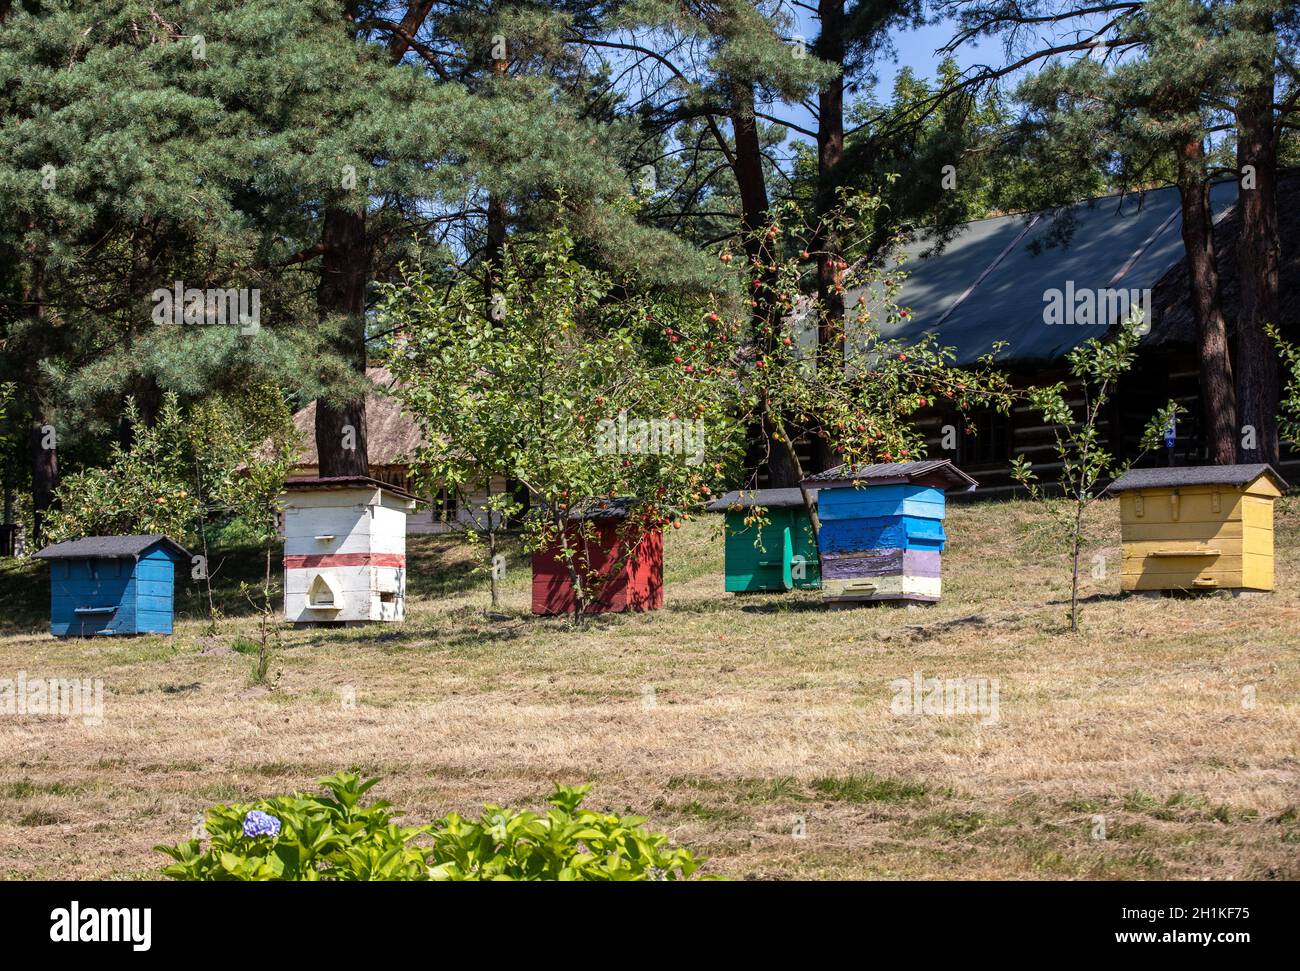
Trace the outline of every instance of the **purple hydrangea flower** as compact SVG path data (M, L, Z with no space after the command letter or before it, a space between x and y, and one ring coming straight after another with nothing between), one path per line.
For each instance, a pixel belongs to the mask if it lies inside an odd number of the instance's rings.
M244 835L250 837L266 836L275 837L279 835L281 828L281 821L276 817L259 810L252 810L246 816L243 823Z

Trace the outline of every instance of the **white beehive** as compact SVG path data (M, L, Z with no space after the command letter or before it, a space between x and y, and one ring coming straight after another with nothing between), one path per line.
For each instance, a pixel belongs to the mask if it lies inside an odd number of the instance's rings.
M415 509L415 497L401 489L364 477L290 478L283 500L285 619L300 624L399 621L404 619L406 568L406 518Z

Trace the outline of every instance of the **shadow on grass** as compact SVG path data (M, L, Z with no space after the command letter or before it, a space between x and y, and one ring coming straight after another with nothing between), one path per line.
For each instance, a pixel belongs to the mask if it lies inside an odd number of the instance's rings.
M409 600L429 600L488 588L486 542L470 547L460 534L410 536L407 545L407 592ZM49 571L43 562L29 559L0 559L0 633L33 634L49 630ZM223 618L247 618L257 616L266 565L264 547L249 545L208 551L211 573L211 603ZM466 615L455 627L428 631L428 636L444 639L453 646L516 638L537 620L527 612ZM204 622L210 617L208 584L182 568L175 579L174 620ZM517 534L499 536L499 549L514 580L521 569L531 572L530 561ZM270 601L277 614L283 609L283 580L282 547L271 550ZM350 636L381 644L407 642L424 634L408 625L401 631L384 632L382 626L369 636L353 630Z
M470 547L462 534L407 536L407 598L423 599L487 589L489 584L487 571L489 564L486 539ZM525 568L531 573L531 560L523 551L521 537L517 534L503 534L498 537L498 552L504 557L508 575Z
M618 622L613 617L605 615L576 624L561 618L535 616L526 611L514 611L495 614L471 609L452 618L432 623L406 624L398 630L364 627L350 629L337 635L352 644L359 642L377 646L381 651L396 653L427 651L453 651L480 648L497 648L524 638L550 633L573 634L575 647L582 635L607 630Z
M43 562L29 558L2 558L0 562L0 632L7 634L43 633L48 631L50 606L48 570Z
M467 558L463 537L451 535L443 537L419 536L408 538L408 597L426 599L488 587L486 573L474 570L476 562ZM30 558L0 558L0 631L7 634L38 633L49 629L49 575L46 563ZM209 550L208 558L212 576L212 603L222 616L233 618L256 616L265 570L265 549L257 545ZM207 582L192 577L183 567L176 576L174 605L176 621L206 621L210 614ZM272 549L270 595L274 610L283 609L283 581L282 548L278 546ZM517 535L502 536L500 550L515 567L528 562ZM482 555L481 563L486 566L486 544L470 552Z
M1129 599L1133 595L1126 593L1095 593L1079 597L1078 602L1080 606L1113 602L1122 602ZM1044 601L1042 606L1049 607L1064 607L1068 609L1071 600L1067 597ZM1193 595L1199 595L1198 591Z
M751 594L737 599L736 603L740 604L740 610L745 613L769 614L790 613L825 612L829 606L820 599L787 599L784 595L776 594L759 595ZM757 602L748 602L750 597L763 596L764 600Z
M0 559L0 631L9 634L48 632L50 611L49 567L40 559ZM252 615L257 612L241 590L241 583L250 583L258 589L255 598L259 596L265 565L262 548L251 546L209 552L209 562L214 573L212 584L212 602L224 616L237 617ZM187 569L181 567L176 575L174 591L174 616L177 621L209 618L208 586L202 581L193 579ZM278 550L272 562L271 602L278 607L281 603L282 574Z
M208 561L211 572L212 603L222 616L236 618L251 616L258 612L253 603L260 603L266 567L265 548L253 545L209 550ZM210 617L207 582L193 577L181 567L177 573L174 591L175 620L206 620ZM272 553L270 580L270 600L275 609L282 607L282 570L280 549L276 548Z

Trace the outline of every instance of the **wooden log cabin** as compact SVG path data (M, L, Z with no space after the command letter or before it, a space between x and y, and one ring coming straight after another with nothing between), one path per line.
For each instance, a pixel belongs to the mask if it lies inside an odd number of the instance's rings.
M1120 383L1100 426L1107 447L1122 459L1136 457L1141 433L1153 413L1170 398L1184 406L1171 447L1143 459L1143 465L1178 466L1209 462L1187 267L1181 237L1179 199L1175 188L1160 189L1100 198L1058 211L1001 216L965 224L943 246L923 237L907 246L906 279L897 300L910 314L884 333L907 343L935 331L941 345L955 348L957 364L971 364L1001 340L1008 343L997 359L1016 387L1066 382L1070 403L1081 411L1084 401L1079 383L1069 374L1066 354L1090 338L1101 337L1123 317L1120 293L1147 311L1151 331L1142 338L1135 366ZM947 457L981 482L971 496L1005 496L1018 489L1009 475L1012 459L1023 455L1048 483L1060 469L1052 430L1028 404L1019 402L1007 416L988 411L964 417L939 405L917 413L917 423L926 434L929 457ZM1280 329L1300 338L1300 172L1292 171L1278 181L1278 203L1282 241ZM1236 181L1224 181L1211 187L1221 298L1231 337L1238 296ZM1055 324L1051 307L1073 298L1080 307L1083 295L1094 294L1092 310ZM1300 472L1300 455L1284 446L1278 471L1293 481ZM868 290L848 293L849 307L861 296L876 306L880 296Z

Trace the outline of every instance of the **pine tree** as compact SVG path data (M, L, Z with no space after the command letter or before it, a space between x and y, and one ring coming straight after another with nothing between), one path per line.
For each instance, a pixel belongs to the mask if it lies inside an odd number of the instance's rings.
M697 186L675 218L695 222L699 197L710 192L704 212L710 226L723 221L719 213L734 212L726 237L745 258L740 275L753 324L752 332L771 342L783 326L776 274L779 250L770 230L771 181L777 170L769 156L777 136L768 130L773 103L806 96L839 70L813 56L780 2L732 0L701 0L684 4L655 0L616 5L605 30L585 39L635 80L633 98L658 151L682 155L686 174ZM795 485L796 472L782 447L773 447L775 427L767 422L752 436L750 466L764 466L770 486ZM700 180L692 177L699 171L711 173Z
M355 198L327 201L320 247L319 316L336 322L336 346L359 375L368 356L366 320L372 282L393 277L402 251L391 244L402 235L454 239L450 254L456 262L480 263L491 272L512 229L540 230L558 223L570 224L594 262L671 286L687 282L697 290L705 288L700 261L668 233L643 228L620 202L629 196L630 175L619 154L628 137L598 111L604 78L590 76L582 56L583 35L602 21L604 4L581 0L544 4L513 0L414 1L404 4L355 2L345 7L340 23L364 46L381 50L388 61L411 70L423 87L459 105L457 117L442 120L442 130L453 132L457 191L442 199L394 190L393 203L382 211ZM364 401L355 383L318 402L316 435L322 475L365 472ZM439 158L420 143L418 122L395 105L392 127L372 131L371 157L358 161L358 168L380 183L407 165L417 171Z
M1281 135L1296 107L1294 75L1283 70L1295 42L1296 16L1293 5L1249 0L1227 3L1175 0L1108 4L986 1L974 4L942 4L959 15L963 28L954 45L979 36L1018 37L1018 56L1001 68L977 71L961 84L989 83L1032 65L1043 65L1019 90L1041 115L1095 148L1093 157L1107 166L1120 188L1166 181L1179 189L1185 250L1191 278L1210 455L1218 463L1246 458L1276 460L1277 360L1262 327L1276 314L1276 228L1275 173ZM1218 164L1222 132L1235 134L1240 178L1242 299L1237 321L1236 379L1220 294L1208 191L1212 179L1229 173ZM1241 446L1253 438L1258 446L1247 453Z

